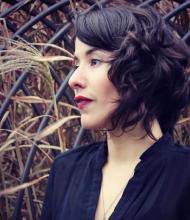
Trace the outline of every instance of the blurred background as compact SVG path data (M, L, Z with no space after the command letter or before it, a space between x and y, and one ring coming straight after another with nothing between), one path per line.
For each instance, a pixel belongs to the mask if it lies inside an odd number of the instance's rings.
M75 12L86 9L96 1L90 0L58 0L0 0L0 65L4 67L0 71L0 220L15 219L13 220L26 219L30 219L34 220L39 219L46 186L49 169L54 157L69 148L75 147L79 144L83 144L97 141L104 138L104 132L90 132L80 127L79 118L74 116L79 116L78 110L74 107L73 94L67 84L68 80L71 75L73 70L71 61L67 58L73 57L69 53L60 49L64 48L72 54L74 51L74 36L73 21ZM190 1L180 0L148 0L144 1L136 1L140 6L150 4L158 10L171 26L176 34L190 45ZM181 116L176 128L175 138L178 143L190 145L190 118L188 112L184 112ZM47 63L47 58L57 55L52 62ZM13 62L9 62L7 66L3 65L8 59L13 59ZM99 4L103 4L109 0L101 0ZM46 58L45 62L39 62L42 57ZM14 53L7 53L6 49L14 51ZM8 57L3 58L4 54Z

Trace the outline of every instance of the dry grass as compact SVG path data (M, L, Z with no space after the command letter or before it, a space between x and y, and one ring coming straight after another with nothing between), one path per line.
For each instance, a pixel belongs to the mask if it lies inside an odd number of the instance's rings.
M24 70L28 70L28 77L26 83L31 92L32 96L29 97L24 95L22 90L19 90L15 96L11 98L12 102L0 123L0 138L1 142L0 155L0 177L1 181L0 204L0 219L10 219L14 208L14 204L16 196L16 192L21 189L31 186L34 196L34 201L36 209L36 217L39 218L44 190L44 180L47 180L50 165L54 156L52 152L56 153L64 151L66 146L66 137L64 124L67 123L67 126L75 126L76 120L73 124L70 120L80 117L71 115L71 109L79 110L77 108L66 103L64 99L57 104L55 101L55 95L57 88L55 83L51 75L49 64L50 63L57 67L59 63L66 66L71 64L73 55L69 51L65 50L63 46L42 43L36 40L32 44L27 42L21 38L17 40L11 40L8 32L4 20L2 20L0 41L3 46L3 50L1 50L0 65L0 78L2 83L0 92L1 100L2 103L11 88L16 82L16 72L21 75ZM20 178L23 172L28 153L32 145L36 140L40 140L35 158L32 165L28 183L20 184ZM53 101L55 107L49 116L49 124L42 132L37 133L41 118L45 116L45 113ZM22 213L23 218L32 219L28 196L26 191ZM37 104L43 115L36 116L32 107L33 103ZM44 55L39 51L43 46L50 47L50 52ZM54 145L50 144L46 136L50 136L54 132L53 139ZM5 121L9 123L9 128L2 128ZM62 80L66 73L63 72ZM16 18L21 16L15 15ZM47 42L46 38L43 42Z
M28 70L28 76L25 84L31 93L31 96L26 96L21 89L11 99L11 103L0 123L0 219L6 220L11 218L14 208L17 191L30 186L34 196L34 202L36 210L36 219L39 219L49 168L55 155L65 150L67 146L71 146L75 140L79 127L77 117L72 115L72 110L77 108L66 103L65 97L58 103L55 102L55 94L58 88L50 73L49 64L51 63L59 76L64 81L66 74L71 67L72 51L64 50L67 46L63 41L59 41L57 45L47 45L50 49L47 54L43 54L39 51L44 45L53 35L54 31L41 22L36 23L24 36L29 38L33 44L29 43L22 39L15 41L9 39L13 34L6 26L4 20L0 21L0 46L5 50L0 52L4 56L0 56L0 105L4 102L5 98L16 81L16 74L22 74L22 70ZM28 12L23 10L16 10L8 16L9 22L14 24L17 30L33 17L29 13L36 11L43 11L47 9L47 5L38 0L31 4L27 8ZM178 132L176 139L181 143L186 144L190 144L190 119L187 114L182 116L176 128ZM30 149L35 140L41 140L37 145L38 149L32 165L29 177L29 182L24 184L20 185L20 178L23 172L25 163ZM67 19L61 11L57 12L48 16L47 19L52 22L58 30ZM155 6L164 14L179 4L173 1L165 0ZM176 24L183 29L189 28L188 12L184 12L175 18ZM22 213L23 219L32 219L27 191L24 197L24 203L22 209ZM40 133L36 133L41 120L44 116L49 117L49 125ZM79 7L87 7L82 1L71 1L71 5L68 9ZM41 112L40 116L36 115L31 104L37 104ZM3 1L0 5L0 12L11 6ZM48 108L53 101L54 107L50 115L45 115ZM67 33L68 39L72 38L73 29ZM7 127L3 126L5 121L7 122Z

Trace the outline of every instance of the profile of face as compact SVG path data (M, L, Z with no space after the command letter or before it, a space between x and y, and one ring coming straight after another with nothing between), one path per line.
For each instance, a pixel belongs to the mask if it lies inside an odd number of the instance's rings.
M111 128L111 116L118 106L119 95L116 89L112 83L108 78L108 71L110 67L110 63L108 62L111 58L111 52L106 51L95 48L84 43L77 38L76 37L75 46L75 52L74 61L76 69L69 81L70 87L74 90L76 103L81 113L81 123L82 127L89 129L94 129Z

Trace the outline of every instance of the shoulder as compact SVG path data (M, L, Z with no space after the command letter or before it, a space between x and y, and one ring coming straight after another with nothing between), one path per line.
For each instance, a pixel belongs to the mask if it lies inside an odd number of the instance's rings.
M71 166L71 164L78 163L76 164L83 163L87 163L92 159L93 159L100 149L101 148L103 147L104 143L105 142L96 142L90 144L82 145L76 148L68 150L65 152L57 156L54 160L53 165L57 167L58 166L61 164L61 165L65 164L63 165Z
M186 178L189 177L189 182L190 180L190 147L177 144L173 144L173 146L170 146L169 152L167 158L167 160L170 165L170 167L173 171L174 172L179 174L181 172L180 176L181 175L184 175Z
M190 147L177 144L174 144L173 147L171 145L171 149L167 158L166 169L168 172L168 180L167 178L168 185L169 187L169 183L178 187L178 191L180 189L184 192L190 196Z
M190 160L190 146L187 146L174 143L170 148L171 155L180 157L182 159Z
M178 175L184 174L184 177L189 177L190 179L190 171L189 173L190 167L190 147L182 145L175 143L176 142L172 136L168 133L164 134L155 144L152 149L152 151L156 152L155 155L154 159L156 159L158 166L162 161L164 165L166 169L167 170L174 175Z
M185 160L186 161L190 161L190 146L187 146L176 143L176 142L172 136L168 133L167 133L157 142L161 152L168 156L166 157L172 159L178 158L179 162L181 159L181 161Z

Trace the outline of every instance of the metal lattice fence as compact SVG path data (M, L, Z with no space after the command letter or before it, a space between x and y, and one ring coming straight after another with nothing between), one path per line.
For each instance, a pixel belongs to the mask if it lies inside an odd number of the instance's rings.
M4 75L0 75L0 130L0 163L1 181L0 185L2 190L34 180L39 180L44 174L48 172L47 167L49 168L53 158L60 153L59 147L61 144L63 149L67 146L76 146L80 143L92 142L97 138L96 134L86 131L80 127L78 119L69 121L66 127L60 127L58 132L50 135L43 141L35 140L33 134L38 134L51 123L59 119L72 114L78 115L78 111L69 106L65 107L64 103L74 104L71 91L68 87L67 83L73 71L69 62L56 62L50 65L51 75L54 88L53 90L57 104L59 114L55 115L55 108L47 81L37 73L34 74L31 70L15 71L10 72ZM76 5L78 9L84 10L95 2L92 0L75 1L63 0L58 1L50 0L24 0L20 1L4 0L0 0L0 9L1 35L7 31L10 39L15 40L21 38L27 42L46 43L46 45L36 46L42 55L48 56L61 53L48 45L55 44L73 53L74 49L73 9ZM46 180L44 179L35 185L31 183L31 186L24 190L15 191L3 194L0 198L0 219L39 219ZM147 4L153 5L159 11L172 27L185 42L190 46L190 1L180 0L148 0L139 2L140 7ZM189 125L186 124L179 128L182 133L189 131ZM4 48L7 44L1 42L0 49ZM107 0L101 0L100 5L109 1ZM181 141L188 142L182 136Z

